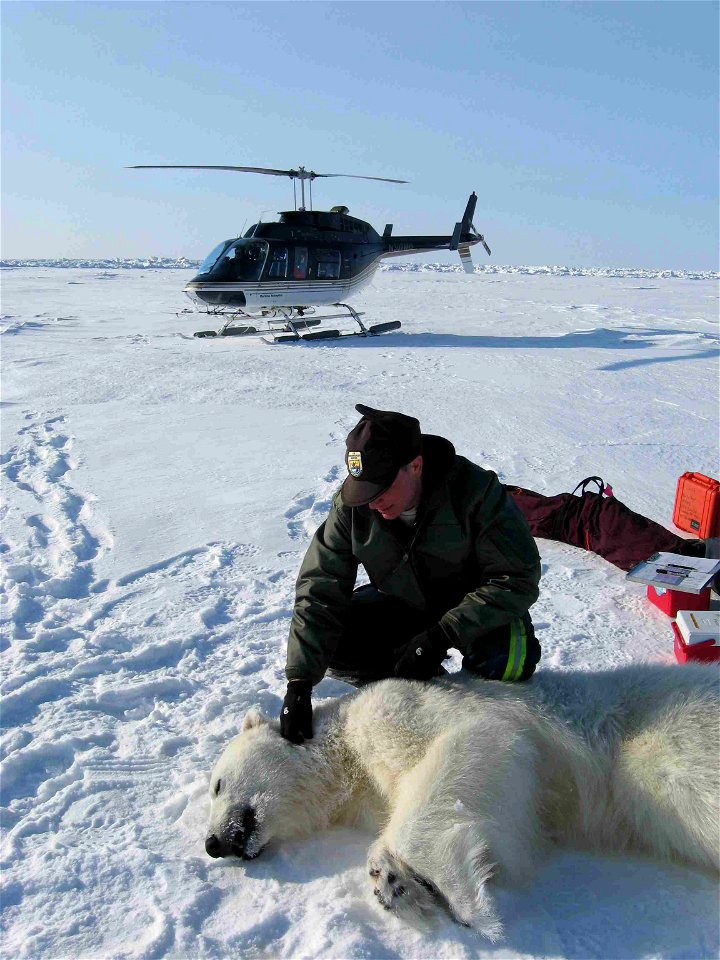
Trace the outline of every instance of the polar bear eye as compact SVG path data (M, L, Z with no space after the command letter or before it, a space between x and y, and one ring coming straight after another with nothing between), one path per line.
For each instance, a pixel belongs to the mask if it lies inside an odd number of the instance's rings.
M214 791L214 795L217 796L221 790L221 786L222 782L219 778L215 785Z

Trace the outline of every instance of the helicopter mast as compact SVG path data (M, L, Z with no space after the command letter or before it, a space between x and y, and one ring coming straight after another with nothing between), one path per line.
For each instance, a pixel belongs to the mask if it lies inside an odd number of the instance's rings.
M300 180L301 192L301 202L300 211L305 211L305 189L304 185L305 179L309 181L310 210L312 210L312 181L316 175L312 171L308 172L303 166L299 166L297 171L291 171L290 175L294 181L296 178Z

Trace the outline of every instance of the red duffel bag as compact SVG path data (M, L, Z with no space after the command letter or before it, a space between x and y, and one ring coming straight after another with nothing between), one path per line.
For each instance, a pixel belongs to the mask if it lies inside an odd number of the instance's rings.
M565 493L553 496L547 496L522 487L506 486L507 490L527 520L533 536L559 541L591 551L626 571L658 551L704 556L704 541L681 538L661 525L631 510L615 497L600 477L592 476L582 481L571 494ZM585 489L593 484L598 486L598 492Z

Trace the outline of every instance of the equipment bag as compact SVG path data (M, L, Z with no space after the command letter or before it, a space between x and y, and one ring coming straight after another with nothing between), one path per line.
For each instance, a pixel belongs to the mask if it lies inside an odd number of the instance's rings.
M657 551L704 556L704 543L699 540L685 540L659 524L631 510L614 496L610 487L599 477L593 476L582 481L571 494L565 493L549 497L522 487L509 486L505 487L525 517L534 536L558 541L586 549L599 555L623 570L628 571ZM597 493L585 488L597 484Z

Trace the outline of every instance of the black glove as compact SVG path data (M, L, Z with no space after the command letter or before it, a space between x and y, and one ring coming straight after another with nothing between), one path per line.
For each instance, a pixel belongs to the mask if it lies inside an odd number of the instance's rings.
M311 697L312 685L310 681L300 680L291 680L288 684L280 715L280 730L282 737L296 744L302 744L306 738L310 740L313 736L312 723L312 708Z
M446 657L449 644L445 633L439 625L435 625L412 639L405 645L397 649L396 653L398 657L394 669L394 676L407 679L427 680L439 675L441 663Z

